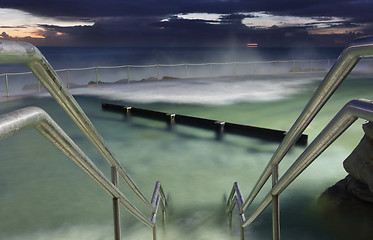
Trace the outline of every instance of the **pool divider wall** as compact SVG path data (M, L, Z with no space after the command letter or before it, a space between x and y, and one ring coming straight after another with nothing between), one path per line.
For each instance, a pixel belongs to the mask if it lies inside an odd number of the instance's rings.
M190 116L183 115L138 108L106 103L102 103L102 109L106 111L116 112L124 114L129 121L133 117L139 117L154 120L166 122L169 129L173 129L174 125L177 124L193 127L215 131L217 139L222 139L225 134L231 134L261 139L263 140L281 142L286 135L287 131L259 127L246 125L227 122ZM303 146L307 145L308 137L306 134L302 134L295 144Z

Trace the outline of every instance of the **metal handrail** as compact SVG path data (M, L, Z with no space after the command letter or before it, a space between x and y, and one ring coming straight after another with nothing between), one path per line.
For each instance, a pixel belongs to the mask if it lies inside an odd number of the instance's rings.
M343 81L357 64L361 58L373 56L373 36L358 39L345 49L335 63L319 86L298 118L292 126L270 160L245 202L240 210L240 214L246 211L269 178L272 174L272 187L276 186L278 179L278 166L281 161L310 123ZM273 198L269 200L266 196L266 201L262 203L257 211L259 215L262 210L272 201L273 205L273 239L279 239L279 207L278 196L270 193L266 195ZM246 226L258 216L252 215L242 226Z
M237 182L235 182L227 202L228 211L230 214L230 228L232 225L232 212L235 205L237 206L241 221L241 228L244 228L254 221L273 200L273 196L278 197L302 172L324 151L346 130L359 118L373 122L373 100L357 99L347 103L321 132L304 151L288 169L284 174L272 187L272 188L249 218L246 219L242 208L243 202L240 197L242 195ZM278 232L274 233L279 236L279 222L277 218L275 224L278 224ZM240 238L244 239L242 233ZM273 237L277 240L277 235Z
M107 192L115 199L118 199L121 204L133 215L143 223L153 229L153 239L156 239L155 230L156 224L156 220L155 218L160 200L162 200L162 204L163 218L165 214L165 207L167 204L163 191L159 182L157 181L153 196L156 196L157 201L156 205L152 203L153 208L151 220L149 219L131 203L113 183L101 172L91 160L57 124L45 111L37 107L28 107L6 114L0 116L0 141L15 134L29 127L34 127L45 137L59 149L63 154L69 158L76 164L94 180ZM164 217L162 222L164 225Z
M245 202L243 209L245 211L268 179L271 174L272 165L278 165L299 137L305 130L316 115L318 113L342 82L348 75L361 58L366 57L373 57L373 37L369 37L367 38L361 39L353 43L344 50L324 79L320 84L316 91L296 121L286 135L284 139L275 152L249 196Z
M51 66L42 54L36 47L29 43L0 40L0 63L25 63L44 86L66 112L92 143L97 148L100 153L107 161L111 167L116 167L119 174L130 188L143 203L152 211L152 206L139 189L122 166L120 166L119 162L109 148L79 105L63 84L59 77Z
M0 40L0 63L25 63L53 97L87 137L109 164L112 170L112 183L118 188L118 173L125 182L142 203L154 214L156 205L148 201L125 170L120 164L103 139L79 105L64 85L52 67L41 53L36 47L29 43ZM116 197L117 193L113 199L114 222L115 240L121 239L120 214L119 207L119 203L124 204L122 196ZM153 227L153 239L156 239L156 228L154 222L146 220L140 215L136 216L136 210L131 213L140 219L144 220L146 224ZM164 194L160 194L158 189L157 193L162 202L166 202ZM163 208L163 217L166 211ZM96 69L96 77L97 75L97 67Z

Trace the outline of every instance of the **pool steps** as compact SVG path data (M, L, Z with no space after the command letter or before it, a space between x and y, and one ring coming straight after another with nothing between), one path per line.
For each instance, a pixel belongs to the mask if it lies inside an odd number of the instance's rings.
M29 126L33 126L36 128L88 174L94 180L109 193L113 196L114 224L115 240L121 239L119 204L121 205L143 223L153 229L153 239L157 239L156 228L156 214L160 205L162 209L162 216L165 216L167 202L161 185L157 181L151 201L148 201L121 165L78 104L62 83L55 71L36 47L28 43L0 40L0 63L25 63L39 80L87 137L111 166L112 171L111 182L107 179L85 155L53 121L45 112L38 108L32 107L4 115L0 117L0 138L8 137ZM301 136L306 128L342 82L352 70L362 57L373 57L373 37L365 37L355 41L345 49L319 86L301 114L287 133L249 195L245 200L237 182L234 183L227 203L231 228L233 211L237 207L240 220L240 238L244 240L245 234L244 229L260 215L266 207L272 203L272 231L274 240L280 240L280 212L279 195L328 147L359 117L373 122L373 101L360 99L351 101L344 106L333 119L294 162L280 178L277 166ZM118 189L118 177L122 178L131 190L144 205L148 208L150 217L137 210ZM250 216L245 216L245 213L264 185L272 175L272 188L258 207ZM177 121L177 115L168 114L171 120ZM223 122L218 123L222 128ZM132 111L132 107L125 110Z

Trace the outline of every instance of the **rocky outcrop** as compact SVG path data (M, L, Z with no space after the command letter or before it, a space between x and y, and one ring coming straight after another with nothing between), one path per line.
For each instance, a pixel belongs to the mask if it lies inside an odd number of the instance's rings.
M358 184L352 184L350 188L357 188L353 192L356 192L357 197L365 197L360 193L368 191L365 189L357 190L358 188L362 188L365 183L368 187L371 193L373 193L373 123L369 122L363 125L363 129L365 133L364 137L362 139L358 145L353 151L346 159L343 164L346 171L354 178L362 182ZM371 200L373 204L373 196Z
M373 194L369 189L367 185L361 182L349 174L346 178L340 181L333 186L327 189L323 194L338 201L343 200L343 201L347 200L350 202L364 201L366 203L373 203Z
M371 194L367 200L366 197L366 191L370 193L367 185L362 183L350 175L347 176L347 177L326 190L319 198L313 212L317 218L318 224L328 232L331 233L331 239L346 240L371 240L373 235L373 204L370 202L371 198ZM361 189L367 190L361 192ZM357 187L354 185L360 185ZM366 200L362 200L363 197Z
M373 123L369 122L362 125L365 134L359 144L345 160L343 164L345 169L348 173L347 177L326 190L319 198L315 213L316 213L320 223L338 239L370 240L373 235L373 145Z

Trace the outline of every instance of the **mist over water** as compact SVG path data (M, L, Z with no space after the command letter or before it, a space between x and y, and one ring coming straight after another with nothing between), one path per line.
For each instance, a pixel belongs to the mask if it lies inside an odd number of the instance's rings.
M224 199L229 193L234 182L238 181L245 198L249 193L277 147L278 143L229 135L225 135L222 141L216 141L213 132L181 126L169 131L164 123L135 118L129 123L124 121L124 115L102 111L101 102L108 102L161 111L170 112L283 130L289 129L322 79L324 74L291 74L279 76L272 74L263 76L247 76L158 80L76 87L70 90L123 166L149 200L156 181L160 181L170 202L165 231L163 231L158 217L158 239L231 239L224 207ZM0 143L1 162L0 175L0 239L113 239L111 198L68 159L60 153L34 129L29 129ZM317 198L325 189L346 176L342 163L345 158L357 144L362 136L360 120L301 175L281 196L281 216L282 238L287 239L342 239L337 235L330 234L315 212ZM106 175L110 176L110 168L51 97L44 93L1 103L0 114L31 105L43 108L72 138ZM373 84L371 74L353 76L345 81L324 109L307 130L310 140L314 139L323 127L346 102L356 97L372 99L371 91ZM120 65L118 58L131 57L140 63L158 62L150 50L134 51L126 55L122 52L105 50L95 53L93 49L82 49L79 56L72 53L60 55L59 49L49 49L50 62L64 68L63 63L73 65L76 58L78 67L82 67L92 63L105 64L104 59L111 59L107 64ZM250 239L271 239L271 218L269 208L245 230L245 238ZM122 210L122 227L126 239L151 239L151 229L142 225L128 213ZM299 155L304 147L295 147L280 165L280 176L287 168ZM146 212L146 208L139 203L123 182L120 182L121 190L139 209ZM183 49L180 61L197 61L198 50ZM238 216L235 210L233 221L233 239L239 239ZM102 71L102 76L111 76L110 82L121 79L126 73L111 75ZM256 206L269 188L265 185L265 192L260 194ZM164 51L158 51L164 55L172 55ZM210 54L221 54L210 49ZM87 83L88 78L81 82Z
M173 80L164 81L142 82L130 84L102 85L89 88L80 88L72 89L71 92L76 95L99 96L106 99L145 103L155 102L189 104L210 104L227 105L244 101L247 102L258 102L279 100L301 92L311 83L318 80L317 78L295 79L272 77L274 78L265 80L260 78L247 80L243 78L223 78L207 80L203 79Z

